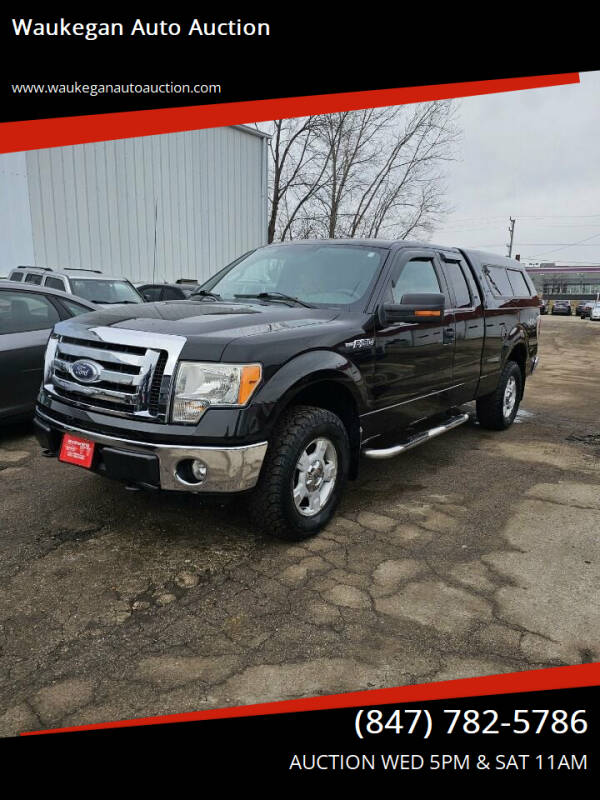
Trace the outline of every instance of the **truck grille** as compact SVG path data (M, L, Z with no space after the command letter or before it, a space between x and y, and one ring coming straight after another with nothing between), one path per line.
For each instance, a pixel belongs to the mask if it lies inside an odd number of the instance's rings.
M108 328L84 329L81 336L59 335L53 342L54 351L47 359L43 388L51 394L74 405L127 417L142 417L149 421L166 422L171 385L177 359L185 341L182 337L142 333L137 331L121 331Z

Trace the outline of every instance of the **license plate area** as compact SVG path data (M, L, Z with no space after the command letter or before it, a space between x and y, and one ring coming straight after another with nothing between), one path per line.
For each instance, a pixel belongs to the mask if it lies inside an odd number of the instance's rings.
M94 452L95 443L91 441L66 433L68 434L64 434L59 455L59 460L68 463L84 467L89 469L92 463Z

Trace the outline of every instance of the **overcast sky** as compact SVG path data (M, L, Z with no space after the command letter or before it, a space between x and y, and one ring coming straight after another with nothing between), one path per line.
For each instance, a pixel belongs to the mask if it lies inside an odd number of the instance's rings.
M523 259L564 262L600 263L600 72L582 73L580 84L490 95L459 100L457 118L463 133L456 160L447 170L448 201L453 210L430 238L442 244L477 247L506 255L509 216L517 217L513 254L520 253ZM565 245L590 239L577 246Z

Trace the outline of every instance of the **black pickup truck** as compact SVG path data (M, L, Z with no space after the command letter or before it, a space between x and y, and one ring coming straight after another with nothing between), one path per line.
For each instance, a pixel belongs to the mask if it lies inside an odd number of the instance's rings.
M321 240L268 245L246 254L213 276L191 299L106 309L57 324L49 341L35 419L37 436L46 453L139 488L207 493L246 493L254 519L272 535L297 540L318 532L333 516L346 481L357 476L360 455L381 459L395 456L465 422L469 415L460 406L475 399L480 425L500 431L513 423L528 376L537 364L539 298L521 263L495 255L404 241L362 240Z

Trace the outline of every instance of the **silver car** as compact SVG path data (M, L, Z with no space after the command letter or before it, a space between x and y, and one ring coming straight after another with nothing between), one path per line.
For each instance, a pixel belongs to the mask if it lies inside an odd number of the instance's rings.
M9 273L8 280L28 284L42 286L61 291L83 298L99 306L128 303L144 303L142 296L126 278L107 275L98 270L69 268L58 270L46 267L30 267L22 266L14 269Z

